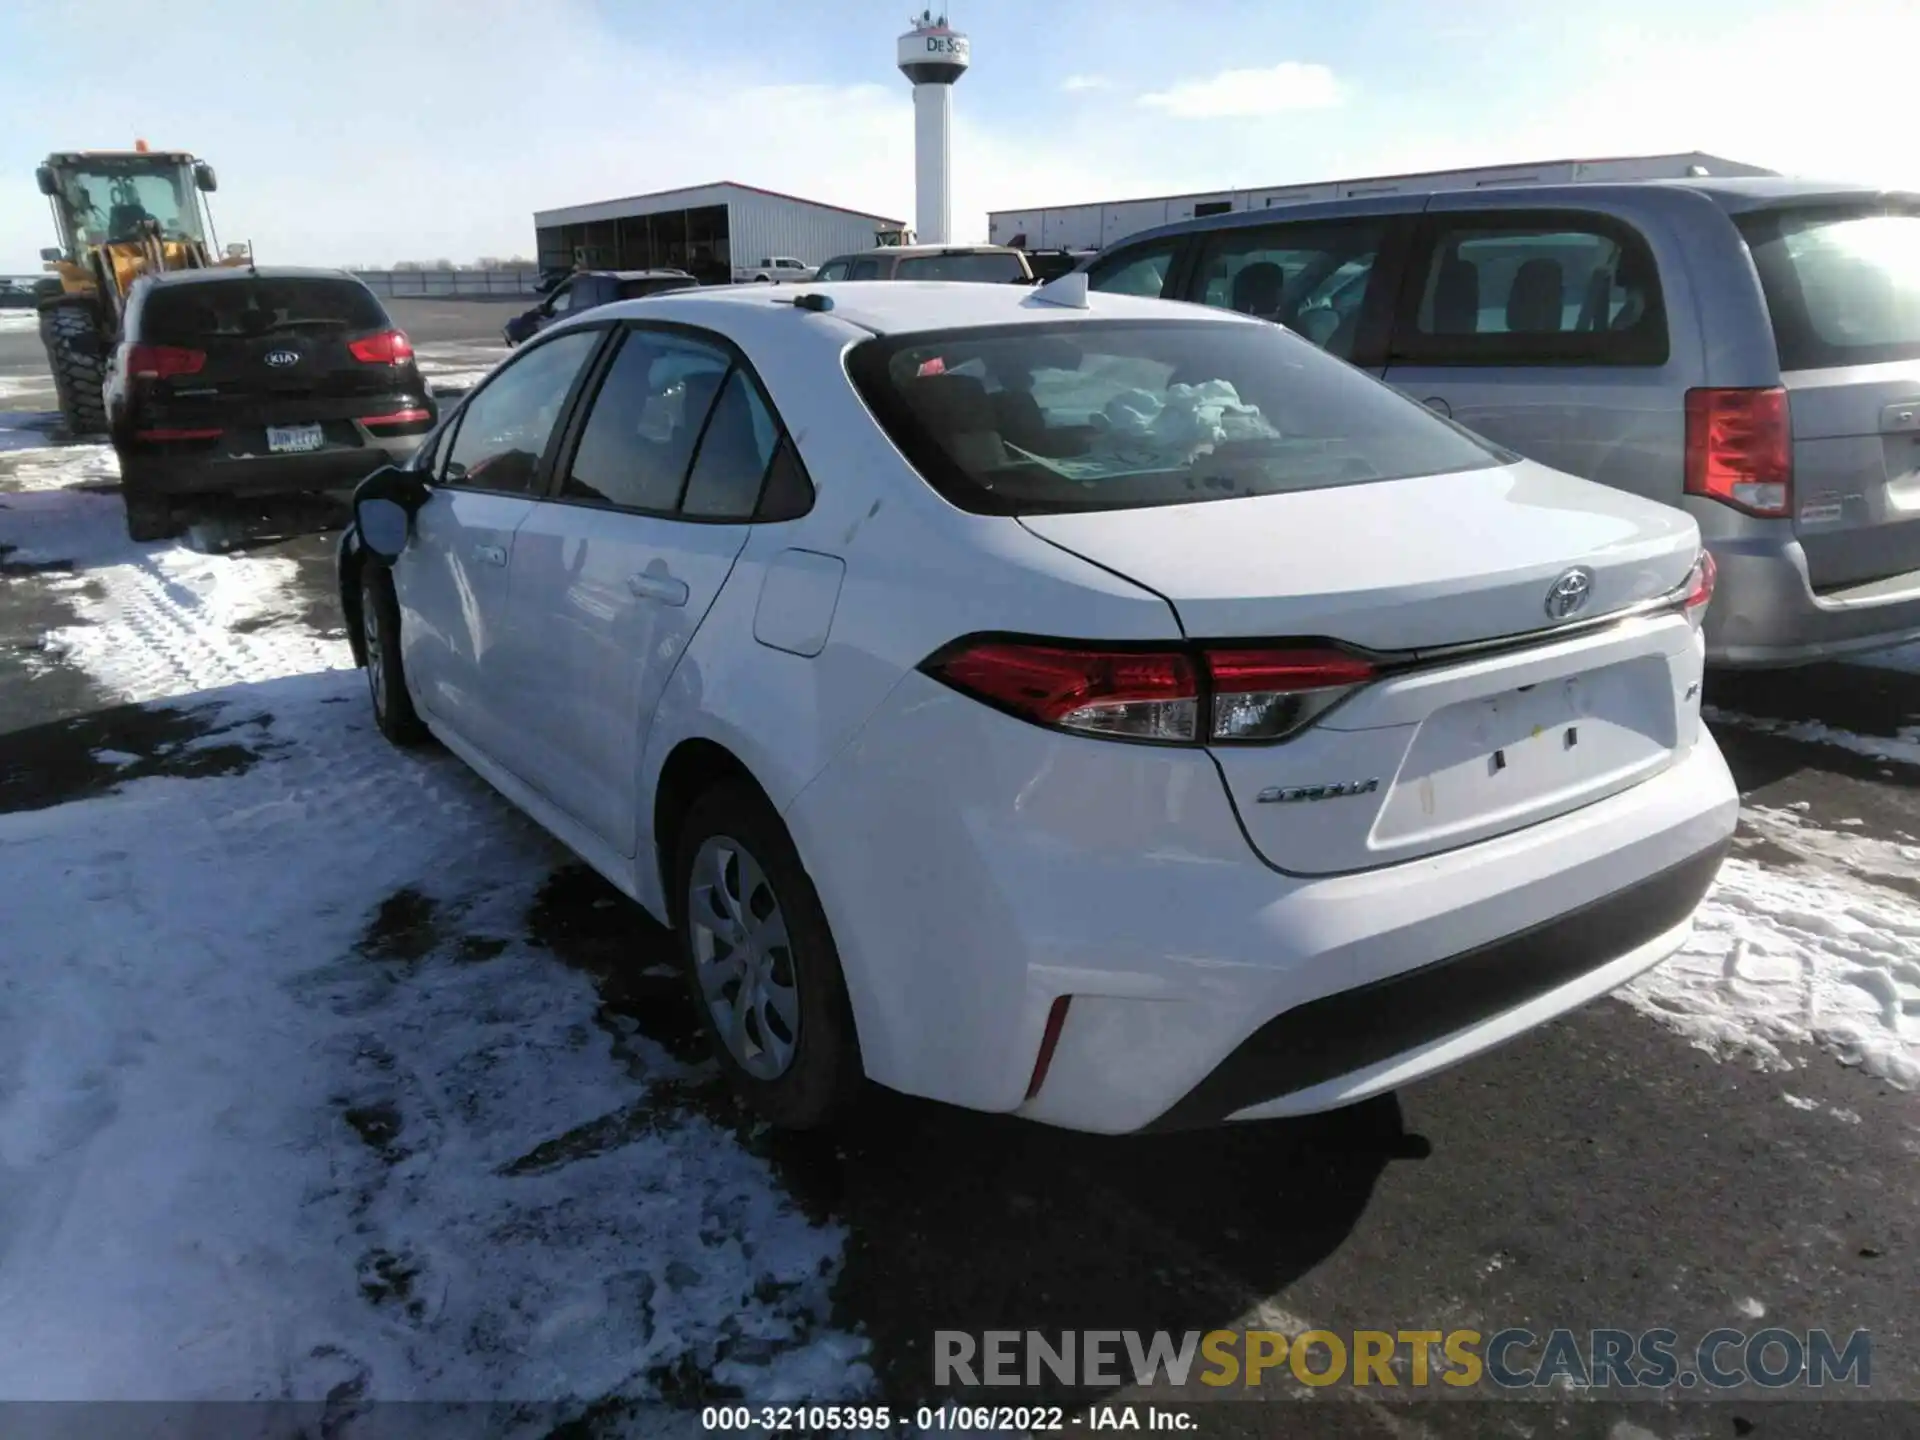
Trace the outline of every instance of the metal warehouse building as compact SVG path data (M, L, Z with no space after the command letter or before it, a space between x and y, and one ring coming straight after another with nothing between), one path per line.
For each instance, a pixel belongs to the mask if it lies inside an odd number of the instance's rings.
M1031 248L1098 249L1143 230L1192 218L1313 201L1537 183L1546 184L1673 178L1702 174L1723 176L1774 175L1774 171L1699 152L1666 155L1544 162L1333 181L1321 183L989 212L989 241Z
M879 230L902 228L904 221L829 205L733 182L721 183L645 194L535 213L539 263L544 270L582 266L613 269L680 268L703 279L726 280L735 266L753 265L763 258L792 257L814 266L840 252L871 247Z

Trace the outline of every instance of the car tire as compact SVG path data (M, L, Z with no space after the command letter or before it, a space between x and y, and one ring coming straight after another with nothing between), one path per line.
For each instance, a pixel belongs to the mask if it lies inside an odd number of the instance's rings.
M385 567L363 557L360 574L360 618L370 698L377 726L390 742L405 749L424 745L432 737L413 706L406 682L400 642L400 618L391 575Z
M816 892L783 821L756 787L741 779L716 784L695 801L679 831L674 868L675 919L682 960L693 1002L731 1085L752 1110L775 1125L792 1130L818 1129L848 1115L862 1093L864 1077L852 1011L832 934ZM741 916L753 918L755 931L785 940L761 947L741 929Z
M93 300L75 296L45 305L39 313L39 329L54 383L63 425L71 437L105 434L108 428L104 391L106 360Z
M136 543L150 543L172 539L178 532L175 513L167 497L147 490L135 466L123 459L121 489L125 510L126 529L129 539Z

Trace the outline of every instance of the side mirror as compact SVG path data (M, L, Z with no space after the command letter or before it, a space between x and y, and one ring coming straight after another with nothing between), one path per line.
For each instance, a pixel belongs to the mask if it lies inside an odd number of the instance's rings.
M194 176L196 187L203 192L213 192L217 190L217 175L213 168L202 160L194 164Z
M403 553L409 540L413 515L429 495L428 487L416 473L386 465L366 477L355 490L353 502L354 526L360 542L369 554L389 566Z
M56 247L46 247L39 251L40 258L43 262L56 263L64 259L64 252Z
M36 168L36 183L41 194L51 197L56 196L59 192L57 178L52 167L44 164Z
M248 242L229 242L225 248L225 253L228 258L239 259L248 257L250 253Z

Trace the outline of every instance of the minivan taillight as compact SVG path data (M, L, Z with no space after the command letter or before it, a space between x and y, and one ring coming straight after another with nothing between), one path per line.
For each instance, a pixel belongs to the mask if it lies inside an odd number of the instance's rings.
M203 369L207 358L205 351L173 346L135 343L127 347L126 370L131 377L141 379L163 379L178 375L196 374Z
M1781 517L1791 512L1792 451L1787 393L1780 387L1762 388L1698 388L1687 391L1685 399L1685 492L1706 497L1756 516Z
M411 360L415 355L408 336L401 330L393 329L351 341L348 348L355 359L367 364L398 364Z
M1329 647L1134 649L985 639L959 642L930 658L922 669L950 686L1035 724L1088 735L1172 744L1271 742L1303 729L1345 696L1375 678L1375 667L1361 658Z

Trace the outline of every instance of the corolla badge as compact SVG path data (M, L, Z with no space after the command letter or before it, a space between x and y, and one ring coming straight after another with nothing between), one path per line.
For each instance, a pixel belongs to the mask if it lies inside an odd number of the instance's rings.
M286 368L298 364L301 358L298 351L282 348L267 352L263 359L269 367L280 368Z
M1571 617L1586 605L1591 595L1594 577L1591 571L1583 567L1574 567L1561 574L1549 589L1545 601L1545 611L1549 617L1557 620Z
M1303 786L1265 788L1257 794L1257 803L1290 803L1316 801L1369 794L1378 791L1379 781L1376 777L1361 781L1349 781Z

